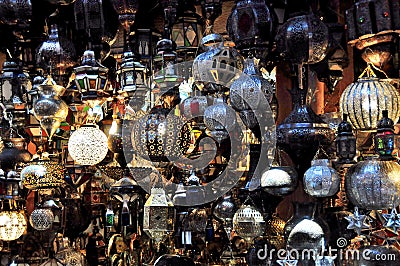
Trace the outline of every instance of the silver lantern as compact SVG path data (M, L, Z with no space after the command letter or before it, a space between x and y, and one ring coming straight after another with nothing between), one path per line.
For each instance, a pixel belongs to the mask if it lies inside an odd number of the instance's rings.
M303 180L304 186L306 193L312 196L317 197L328 197L332 196L338 192L340 184L340 178L336 170L329 166L329 159L316 159L311 161L311 167L305 172Z

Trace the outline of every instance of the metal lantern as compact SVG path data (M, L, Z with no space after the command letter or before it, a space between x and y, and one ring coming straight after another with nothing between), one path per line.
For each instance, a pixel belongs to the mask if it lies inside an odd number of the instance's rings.
M19 26L23 25L26 27L28 26L31 20L32 16L32 5L30 0L0 0L0 20L1 22L10 26Z
M204 112L208 106L207 96L201 96L198 91L195 91L193 96L190 97L185 99L180 105L181 114L187 119L194 119L198 121L204 116Z
M21 173L22 185L28 189L34 190L39 189L44 189L63 186L64 184L64 167L56 162L48 160L40 160L36 161L32 161L29 165L22 169Z
M135 53L140 54L140 58L142 62L143 62L147 65L151 65L151 61L154 55L156 55L156 49L157 43L161 38L161 34L157 31L153 29L149 28L138 28L133 31L130 35L130 39L132 48Z
M8 172L17 169L22 165L29 162L31 158L30 154L25 148L25 139L21 138L11 138L9 139L4 139L2 144L4 144L3 148L0 154L0 160L2 169Z
M314 14L304 15L289 18L279 29L275 39L277 43L277 52L282 58L296 64L306 63L311 64L317 63L324 59L328 51L329 37L328 27Z
M134 24L139 4L139 1L135 0L111 0L112 3L116 12L117 12L120 23L124 28L126 32L130 32L130 27Z
M274 11L270 9L264 0L238 0L235 5L229 17L228 18L226 27L230 37L234 42L236 46L241 52L245 50L251 50L256 51L257 57L266 57L268 49L271 45L276 31L278 21L275 17Z
M178 0L161 0L160 3L163 9L164 13L164 36L170 36L171 28L174 23L176 20L178 4Z
M193 62L193 76L196 81L211 82L224 85L229 87L234 79L243 68L243 59L235 48L224 46L224 39L221 35L213 33L205 36L202 38L201 43L205 52L198 55ZM212 90L207 85L203 90Z
M80 128L73 132L69 139L68 144L68 149L69 153L73 159L77 164L86 165L94 165L99 163L106 157L108 150L108 139L104 132L99 129L97 125L91 124L87 124L80 127Z
M388 117L388 110L383 110L382 113L383 118L379 120L377 125L378 129L377 128L377 133L375 136L375 149L376 151L379 155L381 160L390 160L394 159L392 155L394 148L395 143L394 136L394 121L389 118Z
M204 122L207 128L212 131L216 131L228 133L235 127L236 123L236 114L234 110L224 102L224 99L220 98L216 98L213 105L206 108L204 112Z
M34 229L39 231L43 231L47 230L51 228L54 221L54 215L51 209L52 208L44 207L39 207L34 209L29 218L29 221L31 225Z
M19 210L12 210L8 211L1 211L0 214L0 240L7 241L12 241L17 239L22 236L25 231L27 227L27 223L26 218L23 211Z
M263 190L272 195L279 196L285 196L290 194L297 188L298 182L298 175L296 171L293 167L289 166L271 166L268 170L263 173L261 177L261 186Z
M137 56L132 52L124 52L121 65L117 72L120 89L118 92L122 97L128 97L143 98L143 99L149 88L146 85L148 71L147 67L146 67L139 62Z
M77 87L79 91L82 95L82 100L96 100L107 95L107 78L108 69L96 61L94 52L89 50L84 52L82 59L82 65L74 68L75 76L75 82Z
M394 86L387 82L373 77L366 77L364 78L360 78L355 82L350 84L343 92L340 98L340 110L342 114L348 114L349 121L353 127L358 130L372 130L377 128L377 123L381 118L382 110L388 110L388 117L395 122L397 121L400 114L400 97L399 93Z
M61 43L60 37L58 31L58 27L56 24L52 24L50 30L48 40L42 43L38 49L36 55L36 60L38 65L53 76L57 81L63 85L65 85L68 83L69 75L68 69L72 67L75 63L75 58L76 54L74 45L71 41L64 39Z
M167 197L163 188L152 187L151 193L144 206L143 221L143 229L154 241L158 242L162 241L167 234L173 231L174 223L175 210L173 204Z
M39 97L33 105L33 113L35 117L40 123L41 127L46 131L50 142L56 130L67 117L68 115L68 107L66 103L58 97L64 92L65 88L56 84L54 80L49 76L39 87Z
M329 166L329 159L316 159L311 161L311 166L305 173L303 178L304 188L307 194L316 197L328 197L332 196L338 192L340 183L340 178L337 173L333 168Z
M285 242L285 240L283 236L286 222L282 219L275 213L273 213L271 218L266 221L265 235L267 235L269 239L269 241L275 248L279 249L284 248Z
M384 161L366 157L366 160L359 162L348 169L345 179L345 186L347 195L351 203L361 208L376 210L393 208L393 206L398 206L400 203L400 165L395 161Z
M8 60L3 63L3 67L2 72L0 76L0 85L2 89L2 96L4 100L12 102L14 104L21 104L27 100L25 94L28 88L27 89L29 78L29 74L24 71L21 64L16 62L13 60ZM12 90L5 90L8 86Z
M353 129L351 125L347 120L347 114L343 114L343 120L338 126L338 132L335 142L336 140L336 153L339 158L339 162L342 163L352 163L354 158L356 154L356 138L353 133Z
M182 120L167 109L155 107L151 110L149 114L144 116L137 121L134 126L132 132L132 144L137 155L147 160L158 162L167 162L181 157L184 152L189 148L190 132L187 126Z
M222 13L222 0L203 0L200 2L202 9L202 15L205 19L205 32L208 34L212 33L212 29L215 19L221 15Z
M250 244L254 238L263 234L265 228L265 222L262 214L254 207L250 205L242 205L239 209L235 214L233 218L233 229L239 236L243 238Z
M308 250L308 251L313 250L317 252L313 254L318 254L324 247L324 243L325 241L324 236L324 232L321 226L317 222L308 219L304 219L297 224L296 224L290 233L288 239L287 244L289 247L299 251ZM306 258L302 258L305 260Z
M237 206L233 200L231 195L224 195L222 199L215 206L213 210L214 215L218 218L224 221L224 229L226 232L228 236L228 238L230 238L231 232L233 225L233 218L237 210Z

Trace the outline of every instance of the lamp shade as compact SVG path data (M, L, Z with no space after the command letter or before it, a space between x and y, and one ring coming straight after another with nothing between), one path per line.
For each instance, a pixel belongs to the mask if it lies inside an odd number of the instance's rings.
M31 214L29 218L30 223L34 229L40 231L44 231L50 229L54 221L54 215L51 209L49 208L35 208L35 209Z
M245 239L250 243L256 237L262 235L264 231L265 223L264 219L262 215L255 207L248 205L243 205L235 214L233 218L233 228L237 234Z
M400 102L399 93L394 86L387 82L373 77L359 78L356 82L350 84L343 92L340 98L340 110L342 114L348 114L349 121L354 129L363 130L372 130L377 128L377 123L382 117L382 110L388 110L388 117L396 123L400 114Z
M384 161L373 158L367 158L366 160L359 162L348 169L345 179L345 186L347 195L350 201L356 206L366 209L378 210L391 208L400 204L400 165L395 161Z
M12 241L17 239L22 236L26 229L27 225L26 217L22 211L14 210L10 211L4 211L0 212L0 239L6 241Z
M38 189L55 187L64 185L64 169L61 165L56 162L48 160L40 160L38 161L34 161L21 170L21 175L22 183L26 188L31 189Z
M68 149L71 156L77 164L86 165L94 165L102 161L106 157L108 150L108 139L104 132L99 129L96 125L84 125L74 132L70 137L68 144Z

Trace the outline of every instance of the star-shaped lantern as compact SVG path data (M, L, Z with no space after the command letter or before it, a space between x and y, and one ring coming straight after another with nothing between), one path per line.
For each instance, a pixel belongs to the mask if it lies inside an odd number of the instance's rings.
M279 265L284 266L297 266L298 260L292 259L291 260L290 253L287 249L286 254L286 255L285 259L281 260L278 260L276 261Z
M395 208L393 208L391 212L391 213L386 214L382 214L382 215L385 220L385 222L383 226L386 228L388 228L392 229L395 234L397 234L397 231L400 227L400 216Z
M366 215L360 215L358 211L358 207L355 207L354 213L344 218L349 221L349 226L348 224L347 229L353 229L358 233L356 234L360 235L362 230L365 229L369 229L370 227L370 226L366 221L367 218Z

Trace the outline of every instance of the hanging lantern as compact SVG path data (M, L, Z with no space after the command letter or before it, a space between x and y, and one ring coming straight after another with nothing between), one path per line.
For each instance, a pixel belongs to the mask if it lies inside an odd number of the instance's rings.
M184 187L186 188L186 206L191 206L202 205L205 199L206 195L205 189L204 188L200 183L200 179L196 176L194 172L193 171L191 175L188 179L188 186Z
M159 108L156 107L151 110L149 114L138 120L133 127L131 140L135 151L137 155L147 160L155 162L166 162L180 158L184 152L188 149L190 141L190 132L186 124L178 117L171 113L169 109Z
M18 26L20 27L23 26L27 27L31 21L32 15L32 5L30 0L0 0L0 21L5 24L13 27Z
M263 190L272 195L277 196L285 196L290 194L297 188L298 180L298 175L296 171L293 167L289 166L271 166L268 170L263 173L261 177L261 186Z
M224 47L224 40L222 36L218 34L210 34L205 36L201 40L201 44L205 52L198 55L193 62L193 76L196 81L209 82L220 84L229 87L233 80L243 69L243 59L237 51L237 50L232 47ZM207 86L203 89L210 91L214 88Z
M116 12L117 12L119 21L122 26L124 27L125 31L129 33L130 31L130 27L134 24L136 17L136 13L138 9L139 2L136 0L111 0L112 3Z
M266 221L265 235L267 235L269 241L276 249L280 249L284 248L285 244L285 240L283 236L284 232L285 224L286 224L284 220L279 217L276 213L273 213L271 218Z
M68 115L68 107L65 102L58 97L64 92L65 88L56 84L54 80L49 76L39 87L39 92L40 96L38 100L34 103L33 108L33 113L36 119L40 122L41 126L46 132L48 136L50 142L56 130L67 117Z
M208 105L207 97L199 95L199 91L195 91L193 96L190 97L185 99L180 105L181 114L186 118L190 120L190 119L194 119L198 121L198 120L204 116L204 113Z
M122 123L121 119L117 119L117 115L113 116L113 120L109 131L108 138L108 148L114 153L122 154L123 153L122 134Z
M22 184L28 189L34 190L39 189L43 189L57 187L64 185L64 168L59 163L46 159L42 159L44 160L33 161L28 165L22 169L21 174Z
M163 9L164 13L164 36L170 36L171 28L174 23L176 20L178 4L178 0L161 0L160 3Z
M220 98L216 98L214 101L214 104L206 108L204 112L204 122L207 128L212 131L223 132L223 138L227 138L230 131L235 127L236 123L236 113L231 107L226 104L224 99Z
M265 223L264 219L262 215L255 207L248 205L242 205L239 209L235 214L233 218L233 229L239 236L243 238L250 244L254 238L263 234L265 227Z
M24 71L21 64L19 64L12 60L4 61L3 65L2 72L0 76L0 83L2 90L2 97L4 97L4 100L9 101L16 105L18 105L26 102L26 95L25 95L27 88L29 80L29 74ZM12 90L5 90L8 86Z
M118 92L121 96L130 98L133 97L143 100L142 106L144 103L144 97L148 90L148 88L146 85L147 79L148 69L139 62L137 56L132 52L124 52L121 65L117 72L120 89Z
M209 34L213 32L212 28L214 24L215 19L219 17L222 13L222 0L208 0L206 1L201 1L202 13L202 15L205 19L205 30L206 34Z
M34 229L39 231L43 231L47 230L51 228L54 221L54 215L51 209L52 208L44 207L38 207L33 210L33 211L30 216L29 221L31 225Z
M131 32L130 35L131 46L134 52L140 55L140 60L146 65L150 65L150 62L157 51L156 50L157 43L161 38L161 34L157 31L153 29L149 28L139 28Z
M11 210L7 211L1 211L0 214L0 240L7 241L12 241L17 239L22 236L25 231L27 227L27 223L26 218L23 211L19 210Z
M108 95L107 90L107 75L108 69L96 61L95 56L93 51L85 51L82 60L82 65L74 68L75 76L75 82L79 92L81 93L83 101L88 100L89 102L98 100L103 97Z
M72 42L66 39L61 40L58 31L58 27L56 24L52 24L50 30L48 40L42 43L38 49L36 55L36 60L38 65L45 70L47 74L51 74L60 84L64 85L68 84L69 76L69 68L72 68L75 63L75 48Z
M395 161L384 161L366 157L366 160L359 162L348 169L345 179L345 186L348 198L354 205L364 209L368 209L377 210L393 208L393 206L398 206L400 203L400 165Z
M184 9L183 14L178 14L175 22L172 26L171 33L171 40L176 43L177 47L176 50L180 58L184 61L191 61L195 58L197 50L201 40L203 32L203 20L201 16L196 13L196 9L194 5L194 1L185 1Z
M339 158L339 162L342 163L352 163L354 158L356 154L356 139L353 133L353 129L351 125L347 120L348 115L347 114L343 114L343 120L338 126L338 133L336 139L336 153Z
M394 150L395 141L394 136L394 122L388 116L388 110L382 110L382 118L378 122L377 128L377 133L375 136L375 150L379 155L381 160L393 160L394 158L392 154Z
M31 157L30 153L25 149L25 139L21 138L13 138L9 139L5 139L2 144L4 144L4 148L2 150L0 154L0 161L2 169L8 172L17 169L22 165L30 161Z
M226 27L230 38L232 39L238 49L242 52L251 50L256 52L258 58L264 58L268 54L268 50L271 46L275 35L278 21L277 22L276 16L264 0L238 0L233 8L231 13L228 18Z
M224 221L224 230L226 231L228 238L230 238L232 227L233 229L233 218L237 210L237 207L231 196L232 195L224 195L222 199L215 206L213 212L216 217Z
M80 128L73 132L69 139L68 144L68 150L71 156L76 163L82 165L94 165L99 163L106 157L108 150L108 141L107 137L104 132L99 129L97 125L91 124L87 124L80 127Z
M337 173L333 168L329 166L329 159L316 159L311 161L311 166L305 173L303 178L304 188L307 194L316 197L328 197L332 196L338 192L340 183L340 178Z
M304 219L297 224L296 224L290 233L288 239L287 244L289 247L298 251L309 250L307 251L313 250L317 252L314 254L320 254L320 251L324 248L325 242L324 236L324 232L322 228L319 224L312 220ZM305 260L308 258L303 258L301 259Z
M308 64L314 64L319 62L324 59L328 51L329 37L328 27L316 16L313 14L297 16L288 19L279 29L275 39L277 43L277 53L285 60L287 60L295 64L307 63Z
M163 188L152 187L151 193L144 206L143 217L144 217L143 224L143 230L157 243L161 241L165 238L167 234L173 231L175 211L172 203L167 197Z
M387 82L373 77L363 77L365 78L360 78L355 82L350 84L343 92L340 98L340 110L342 114L348 114L349 121L354 128L358 130L372 130L377 128L377 123L381 118L382 110L388 110L388 117L396 123L400 114L400 97L399 93L394 86ZM369 66L364 72L372 71Z

